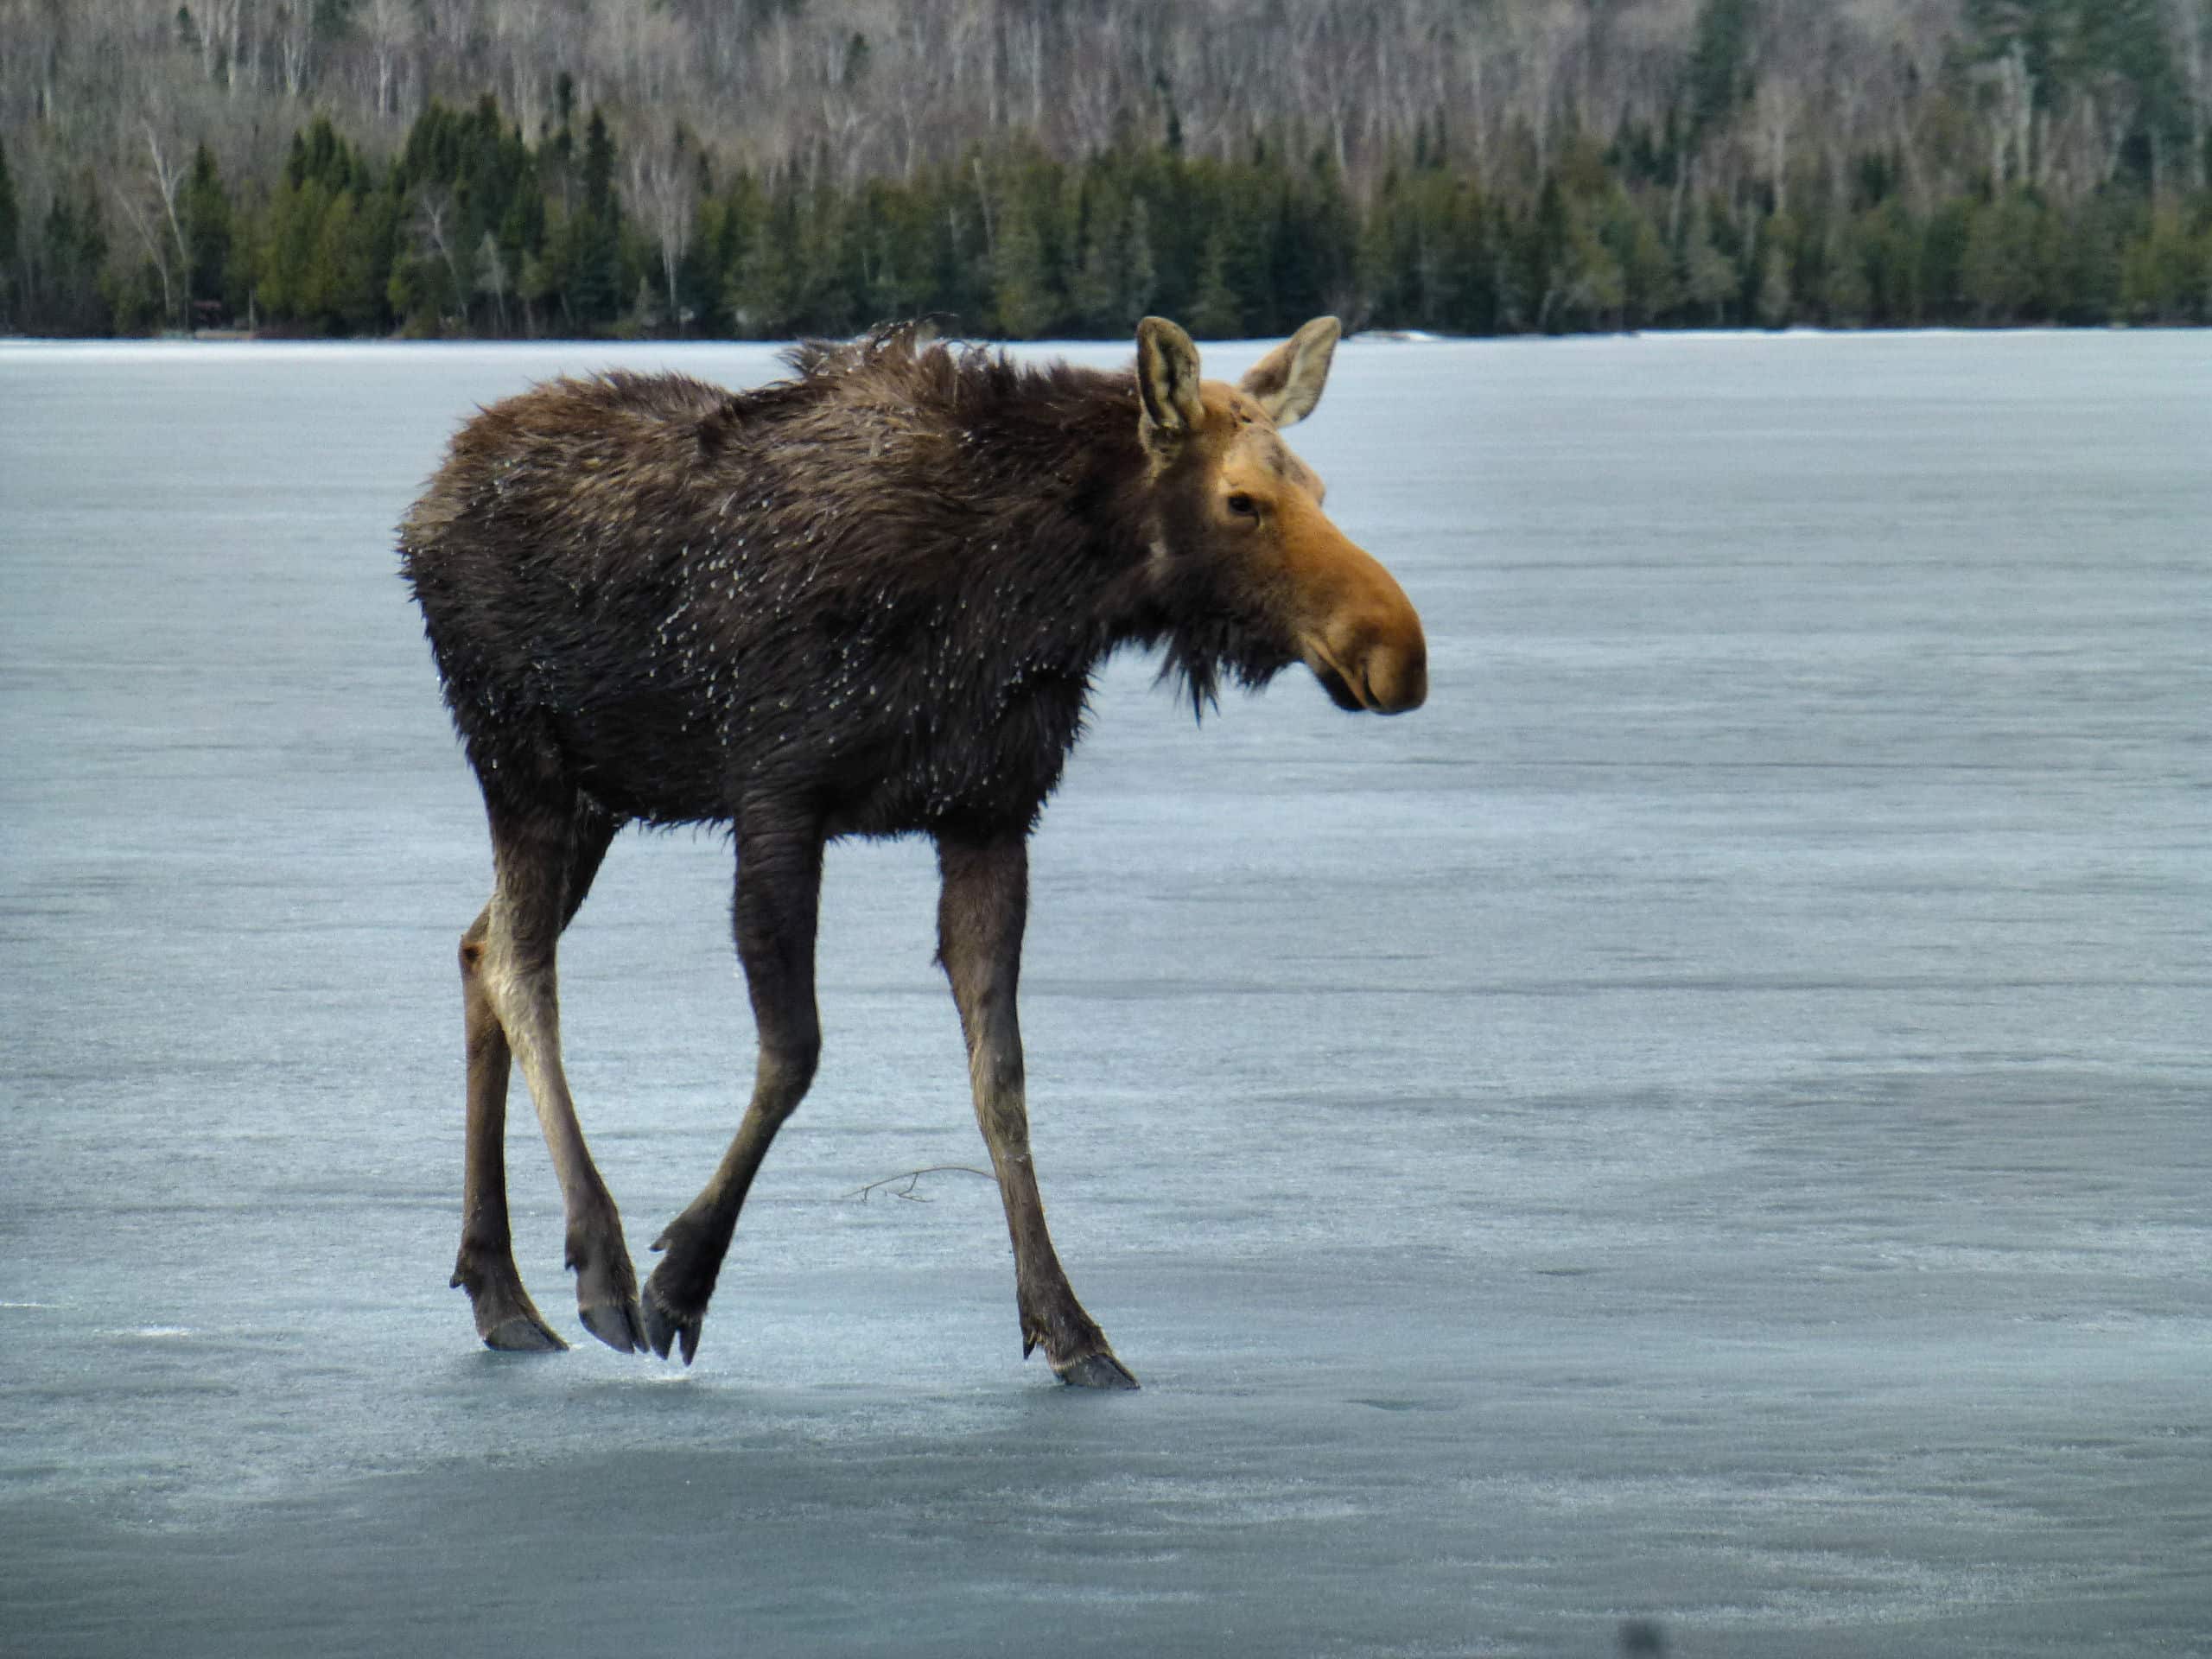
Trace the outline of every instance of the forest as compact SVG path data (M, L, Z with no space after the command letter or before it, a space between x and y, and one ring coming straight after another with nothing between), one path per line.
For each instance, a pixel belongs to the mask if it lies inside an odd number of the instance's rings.
M220 329L289 336L792 336L926 315L960 332L1007 339L1123 334L1147 311L1176 315L1205 338L1280 333L1325 310L1358 327L1483 334L1703 327L2212 322L2212 0L0 0L0 332L89 336Z

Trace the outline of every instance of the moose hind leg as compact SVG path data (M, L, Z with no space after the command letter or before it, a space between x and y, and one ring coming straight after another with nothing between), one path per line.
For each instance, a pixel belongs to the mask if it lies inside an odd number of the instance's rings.
M561 1062L555 956L557 938L580 901L616 827L611 819L571 798L564 810L523 810L496 804L491 812L497 884L488 918L481 969L492 1010L530 1089L564 1199L567 1264L576 1272L579 1316L592 1334L620 1351L642 1351L646 1344L634 1276L615 1203L590 1157Z
M513 1259L505 1179L504 1138L512 1052L491 1003L481 968L492 908L487 905L462 938L459 952L463 988L467 1063L467 1111L463 1230L451 1284L468 1292L478 1335L488 1348L513 1351L551 1351L568 1347L537 1312L522 1283Z
M951 985L966 1040L976 1112L997 1175L1014 1254L1024 1357L1041 1343L1055 1374L1070 1385L1135 1389L1138 1382L1115 1356L1103 1332L1076 1300L1049 1236L1028 1141L1024 1065L1017 1010L1017 988L1027 897L1027 842L1017 839L975 847L940 839L939 957Z
M764 814L740 826L733 926L755 1018L759 1047L754 1089L739 1128L709 1182L657 1239L652 1248L665 1253L645 1286L644 1312L652 1349L664 1358L677 1346L687 1365L694 1359L707 1308L747 1191L778 1130L801 1103L815 1072L821 1046L814 963L823 843L818 827L808 823L791 823Z

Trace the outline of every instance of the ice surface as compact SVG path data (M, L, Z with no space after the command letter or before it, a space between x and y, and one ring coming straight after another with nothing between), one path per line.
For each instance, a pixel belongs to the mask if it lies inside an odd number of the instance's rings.
M691 1372L613 1355L576 1329L548 1164L518 1091L510 1165L523 1273L575 1352L521 1361L479 1351L450 1270L461 1174L457 937L486 887L482 820L392 557L391 529L466 412L552 371L667 363L734 385L774 372L752 347L0 347L0 1649L39 1655L467 1652L1609 1654L1626 1621L1656 1620L1676 1655L2202 1653L2212 1620L2212 1140L2204 1033L2211 969L2212 335L2149 334L1348 345L1299 449L1328 480L1338 522L1397 570L1430 628L1432 701L1402 721L1343 716L1301 671L1195 729L1141 661L1118 664L1037 845L1024 1011L1038 1158L1062 1256L1145 1391L1090 1397L1022 1364L996 1196L967 1174L851 1197L903 1169L982 1161L950 1000L931 969L932 860L921 845L837 849L825 889L821 1077L760 1179ZM685 836L625 839L563 948L564 1026L581 1112L639 1254L719 1155L751 1071L749 1022L727 943L728 850Z

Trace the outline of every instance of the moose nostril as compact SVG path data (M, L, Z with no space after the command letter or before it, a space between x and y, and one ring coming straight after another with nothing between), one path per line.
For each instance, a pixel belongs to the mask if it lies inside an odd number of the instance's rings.
M1425 652L1408 652L1382 646L1370 654L1362 675L1369 693L1369 705L1378 712L1390 714L1407 712L1418 708L1425 702L1427 692Z
M1410 669L1402 689L1402 698L1398 706L1398 711L1404 712L1418 709L1425 703L1428 685L1425 663L1415 663Z

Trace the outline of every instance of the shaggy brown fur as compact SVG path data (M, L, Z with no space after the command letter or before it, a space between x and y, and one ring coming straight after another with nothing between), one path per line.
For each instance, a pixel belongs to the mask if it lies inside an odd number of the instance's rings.
M925 345L905 330L792 353L794 378L737 395L677 375L554 381L472 420L401 530L402 558L491 821L498 884L461 950L470 1056L467 1210L455 1282L470 1289L480 1335L493 1346L558 1346L518 1281L506 1231L502 1146L508 1060L521 1062L563 1181L583 1322L614 1346L691 1351L747 1186L778 1125L803 1096L818 1052L811 957L822 844L830 836L928 832L938 841L945 884L939 944L969 1040L978 1110L1006 1197L1025 1335L1072 1382L1129 1383L1053 1258L1028 1160L1014 997L1026 892L1025 842L1078 734L1093 671L1120 645L1158 646L1199 709L1225 677L1255 686L1302 658L1343 706L1395 712L1426 695L1420 622L1393 581L1321 514L1319 483L1275 436L1318 398L1337 334L1332 319L1309 325L1234 388L1198 379L1196 349L1173 324L1147 321L1135 375L1014 365L1000 355ZM754 1098L721 1170L660 1240L668 1253L639 1303L616 1210L587 1153L559 1065L553 949L618 828L628 822L729 823L738 842L736 931L762 1043Z

